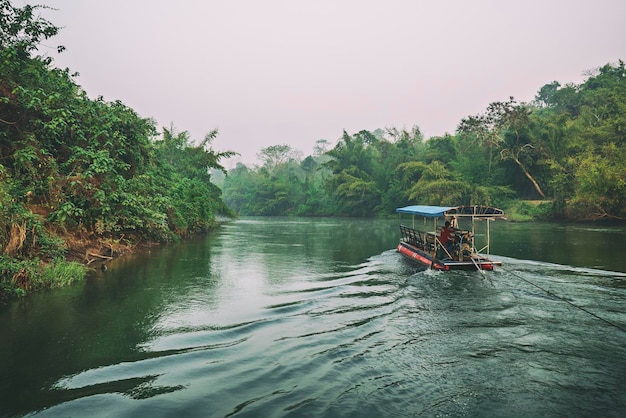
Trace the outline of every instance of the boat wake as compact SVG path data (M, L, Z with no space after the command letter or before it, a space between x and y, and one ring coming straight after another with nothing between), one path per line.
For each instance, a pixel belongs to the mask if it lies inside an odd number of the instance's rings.
M624 405L626 396L616 391L626 373L625 335L528 284L529 280L624 327L626 316L624 274L498 257L505 267L482 275L475 271L442 272L416 269L392 249L357 265L336 267L335 271L307 271L257 288L254 294L237 297L227 292L210 305L211 295L197 296L190 304L173 297L149 326L148 337L123 361L90 369L60 379L50 388L52 402L33 415L49 416L70 415L109 416L168 415L203 416L410 416L429 415L476 416L488 411L492 416L512 416L511 410L539 416L580 414ZM200 278L194 292L204 292Z

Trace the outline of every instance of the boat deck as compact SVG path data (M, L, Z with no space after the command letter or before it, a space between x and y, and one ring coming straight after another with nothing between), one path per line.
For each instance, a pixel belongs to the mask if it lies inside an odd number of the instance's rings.
M464 251L457 245L451 254L442 253L443 249L438 245L436 247L436 234L431 232L424 232L404 225L400 225L401 239L397 249L402 255L411 260L439 270L474 270L478 269L487 270L493 270L493 267L501 265L501 262L494 261L481 255ZM436 248L439 247L439 259L436 255Z

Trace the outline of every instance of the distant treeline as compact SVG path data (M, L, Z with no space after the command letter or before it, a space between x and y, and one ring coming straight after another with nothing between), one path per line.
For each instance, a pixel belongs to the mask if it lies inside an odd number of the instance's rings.
M532 103L518 103L513 99L489 104L483 113L462 119L454 135L424 139L418 127L409 131L392 128L344 135L333 148L326 140L318 140L315 153L303 159L288 144L266 147L259 155L262 165L250 167L241 164L229 172L223 184L223 200L236 212L243 215L303 215L310 216L333 215L367 217L392 215L396 207L411 204L448 205L473 204L491 204L512 210L517 217L568 220L623 219L626 215L626 74L623 60L591 71L584 83L562 85L556 81L541 87ZM540 201L540 205L520 203L520 200Z

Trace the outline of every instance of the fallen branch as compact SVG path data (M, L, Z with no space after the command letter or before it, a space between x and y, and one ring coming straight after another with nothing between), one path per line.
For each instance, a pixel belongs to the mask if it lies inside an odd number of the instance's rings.
M89 252L87 252L86 255L87 255L88 265L94 261L95 261L95 259L89 260L89 256L100 258L101 259L110 260L114 259L112 258L114 257L106 256L100 254Z

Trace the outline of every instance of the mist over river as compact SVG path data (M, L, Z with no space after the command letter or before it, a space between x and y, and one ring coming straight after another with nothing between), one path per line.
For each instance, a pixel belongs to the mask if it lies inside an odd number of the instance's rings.
M398 238L398 220L279 218L244 218L226 223L209 236L114 261L107 271L95 271L85 282L0 305L0 416L78 417L624 417L626 410L626 227L497 222L491 224L491 254L504 265L492 272L436 272L407 263L395 250Z

